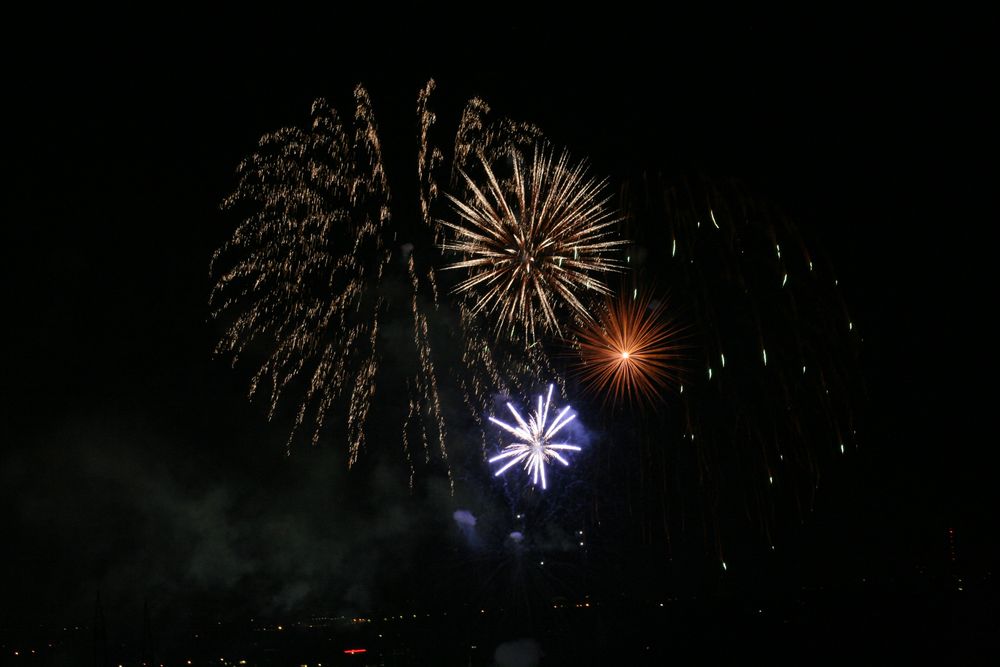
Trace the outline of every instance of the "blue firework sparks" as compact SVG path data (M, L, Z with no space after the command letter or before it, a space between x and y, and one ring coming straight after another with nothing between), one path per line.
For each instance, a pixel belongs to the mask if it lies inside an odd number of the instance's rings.
M515 427L491 416L490 420L514 436L517 440L505 446L500 454L490 459L489 464L509 459L494 475L499 476L518 463L523 462L525 471L532 477L532 482L537 485L540 480L543 490L547 487L545 465L553 458L567 467L570 463L559 451L580 451L580 447L563 442L553 442L553 438L570 422L575 418L576 414L569 414L571 409L568 405L549 424L548 417L554 385L550 385L545 400L540 394L538 398L537 409L526 421L508 401L507 406L517 422Z

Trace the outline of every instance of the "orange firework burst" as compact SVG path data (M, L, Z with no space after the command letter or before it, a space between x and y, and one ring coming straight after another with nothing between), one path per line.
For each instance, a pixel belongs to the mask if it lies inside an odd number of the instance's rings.
M645 400L651 403L662 397L661 389L678 383L682 371L678 364L684 346L679 343L682 330L671 318L664 316L666 302L652 301L648 295L634 295L632 299L622 296L615 300L609 300L601 310L596 321L578 333L581 358L578 369L582 380L614 402Z

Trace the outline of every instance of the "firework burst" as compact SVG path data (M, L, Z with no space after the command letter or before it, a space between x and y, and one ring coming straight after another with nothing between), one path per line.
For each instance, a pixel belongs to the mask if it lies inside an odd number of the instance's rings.
M557 158L549 151L537 147L529 165L517 150L510 150L513 174L509 182L501 182L486 158L480 159L486 182L485 189L462 171L469 194L468 201L448 196L461 222L440 221L453 232L454 238L442 244L444 250L457 252L467 257L444 268L468 270L469 275L454 288L454 292L474 293L473 313L483 312L495 320L496 332L523 330L528 342L534 342L539 331L560 333L560 311L566 310L584 321L591 319L580 293L609 294L600 276L621 267L609 254L625 243L614 238L612 227L618 220L608 207L605 183L588 177L584 163L572 164L566 153Z
M580 358L578 373L583 381L616 403L643 400L651 403L662 396L660 392L664 388L678 383L681 370L678 365L683 346L678 342L683 330L670 319L664 317L665 301L651 301L648 295L633 294L631 299L623 295L613 300L609 299L595 321L578 332Z
M489 459L490 464L509 459L494 475L499 476L515 465L523 462L525 470L532 478L532 482L537 485L540 480L543 490L547 487L545 465L553 458L568 467L570 462L561 455L559 451L580 451L580 447L566 443L556 443L551 440L577 415L569 414L571 407L567 405L549 424L548 417L554 385L550 385L544 403L542 395L538 396L537 410L525 420L511 404L506 404L518 424L515 427L491 416L490 420L514 436L518 440L506 446L500 454Z
M428 308L439 309L435 258L445 229L434 215L441 179L454 186L475 155L492 160L543 141L541 131L532 125L494 117L483 99L469 100L453 136L435 134L436 117L430 103L435 84L431 79L416 97L419 138L417 172L423 227L399 230L393 223L389 183L382 161L381 142L370 97L362 85L355 88L353 113L341 114L324 100L315 100L307 126L285 128L263 135L253 153L239 165L237 186L221 207L239 220L231 238L213 255L211 314L223 327L215 352L257 364L250 385L250 396L262 396L269 403L269 418L276 415L282 402L294 408L288 451L297 432L307 431L314 445L333 419L343 417L350 465L356 463L367 441L369 428L376 414L382 424L388 409L379 407L379 383L405 385L409 407L402 425L401 439L413 480L415 460L429 462L433 444L447 466L446 427L438 379L448 368L446 355L432 348ZM382 372L384 330L411 319L416 372L404 378ZM469 382L460 382L470 409L477 418L499 386L488 384L499 377L499 362L477 366ZM465 316L468 305L462 304L461 328L453 336L492 362L496 353L486 349L488 334L480 319ZM390 256L401 250L405 274L390 264ZM423 443L423 457L414 456L410 448L411 436ZM450 161L439 146L442 139L455 144ZM395 302L384 294L406 290L411 298ZM539 350L530 350L533 371L540 372ZM400 244L399 233L412 234L408 243Z

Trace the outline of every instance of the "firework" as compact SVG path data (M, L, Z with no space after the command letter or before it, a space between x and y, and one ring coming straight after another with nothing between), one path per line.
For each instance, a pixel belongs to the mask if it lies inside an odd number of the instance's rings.
M635 279L645 284L669 285L675 302L685 313L684 370L672 410L628 423L628 435L635 438L637 459L618 458L623 474L634 475L635 466L650 473L642 482L635 501L649 510L644 519L648 536L664 528L666 544L693 522L703 522L707 544L714 541L723 562L722 534L753 529L758 535L729 543L746 545L759 538L773 548L776 527L809 514L824 464L857 447L855 401L859 394L858 327L850 316L831 267L807 242L795 221L772 204L761 200L738 182L645 177L622 194L629 215L625 233L637 241L628 254Z
M555 159L553 152L537 147L528 166L518 150L510 150L513 173L509 183L501 183L487 159L479 156L487 187L483 189L465 171L461 171L470 195L467 201L448 195L461 222L440 221L453 232L454 238L442 244L443 249L463 254L466 258L444 267L450 269L467 269L470 274L453 289L459 293L475 293L473 313L483 312L495 321L496 332L523 330L527 342L534 342L539 331L560 333L559 319L564 310L585 321L592 318L581 298L583 292L606 294L610 293L600 276L620 268L620 264L609 255L625 242L614 239L612 227L618 220L607 206L605 183L588 177L584 163L572 164L566 153Z
M365 427L374 396L377 361L376 343L384 302L370 290L380 284L390 253L382 238L389 221L389 190L381 159L381 150L368 93L360 86L356 87L353 123L346 125L334 109L321 100L315 101L309 128L286 128L262 137L257 151L239 166L237 188L222 207L245 215L231 239L213 257L213 274L225 263L229 265L218 273L210 299L214 317L229 320L215 351L231 354L234 362L251 347L270 351L251 380L251 397L262 390L268 393L272 417L284 391L296 382L304 383L304 394L299 402L292 433L307 419L307 409L312 408L312 438L315 443L334 400L350 389L347 425L350 463L355 462L364 442Z
M666 386L678 384L680 371L677 364L682 347L678 341L681 332L678 326L664 317L665 301L651 302L649 296L634 292L631 299L623 295L616 299L607 301L596 320L577 333L581 358L578 370L582 380L614 402L643 400L649 402L661 397L660 390Z
M537 409L526 421L508 401L507 406L517 422L517 426L510 425L493 417L489 419L518 439L504 448L501 454L489 459L489 464L509 459L494 475L499 476L515 465L522 462L533 483L537 485L540 479L543 490L547 487L545 467L547 462L554 459L568 467L569 461L561 455L559 451L580 451L580 447L565 443L556 443L551 440L569 423L575 418L575 414L569 414L571 407L567 405L550 424L548 417L554 385L550 385L545 399L539 394Z
M439 388L440 375L453 369L446 354L432 348L427 308L441 309L435 272L444 228L433 214L442 182L455 184L473 156L497 157L533 146L543 138L537 127L491 116L489 106L477 97L468 102L453 135L439 138L454 145L449 161L435 135L436 116L430 106L435 83L431 79L417 95L418 140L417 169L422 228L402 230L414 236L400 245L399 230L392 225L389 182L382 164L381 143L370 98L362 85L355 87L353 113L341 115L323 99L315 100L307 126L284 128L264 135L253 153L239 165L237 186L221 207L240 219L231 238L214 254L211 271L214 283L210 298L212 314L224 327L215 352L229 355L234 363L247 357L257 363L250 384L250 396L265 396L272 418L284 400L294 407L288 451L298 430L306 430L315 445L332 416L344 414L349 466L357 461L374 418L382 424L387 408L378 409L378 384L405 386L409 400L400 436L413 481L415 458L409 444L413 435L423 444L425 463L435 449L448 468L447 431ZM513 374L521 372L511 353L487 350L488 330L459 303L461 328L444 334L454 336L457 349L478 350L490 360L458 380L471 412L478 418L499 386L498 366ZM415 370L405 376L384 374L379 362L385 354L379 332L403 319L411 320ZM536 375L547 368L541 350L520 350ZM394 270L389 258L401 248L405 271ZM409 293L404 301L384 297L401 289Z

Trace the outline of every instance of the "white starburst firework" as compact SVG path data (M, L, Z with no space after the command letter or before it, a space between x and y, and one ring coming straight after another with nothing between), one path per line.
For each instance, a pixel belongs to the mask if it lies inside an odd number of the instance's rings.
M489 463L510 459L494 474L499 476L518 463L524 462L524 469L532 478L533 483L537 485L540 479L543 490L547 486L545 466L550 459L555 459L565 466L569 466L569 461L561 455L559 451L581 451L580 447L566 443L555 443L551 441L559 431L575 418L576 414L568 414L571 406L566 406L549 425L548 416L554 385L550 385L545 400L539 394L537 411L525 420L508 401L507 406L518 423L516 427L492 417L491 421L516 437L517 441L507 445L499 455L489 459Z

